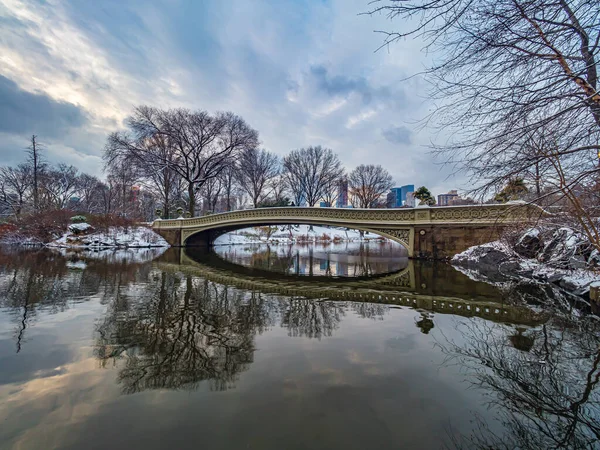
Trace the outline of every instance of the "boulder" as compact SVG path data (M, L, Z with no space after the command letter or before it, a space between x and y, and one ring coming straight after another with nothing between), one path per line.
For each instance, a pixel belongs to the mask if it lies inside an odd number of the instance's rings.
M587 260L586 255L589 254L589 245L583 237L570 228L564 227L555 231L550 239L546 244L538 257L540 261L554 267L565 269L574 269L585 268Z
M472 247L464 252L457 255L452 258L452 263L470 269L476 269L480 272L490 276L494 275L494 278L501 274L509 274L519 271L521 267L518 261L518 256L509 248L503 243L498 241L490 243Z
M84 235L90 233L94 231L93 227L87 223L75 223L70 225L69 224L68 230L69 228L69 231L76 235Z
M528 230L520 237L515 246L515 251L521 256L525 258L536 258L543 248L543 242L540 230L533 228Z

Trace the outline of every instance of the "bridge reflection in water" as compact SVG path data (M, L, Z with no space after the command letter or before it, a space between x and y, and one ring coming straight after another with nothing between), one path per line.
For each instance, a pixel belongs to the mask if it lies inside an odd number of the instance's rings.
M283 274L267 270L246 267L224 260L214 253L199 249L171 249L155 262L158 268L166 272L174 271L199 277L224 285L259 293L283 295L296 298L375 303L403 306L436 313L458 315L468 317L476 316L497 322L531 325L542 323L547 317L525 306L513 304L494 286L472 280L446 264L415 262L407 259L405 268L392 273L350 278L338 278L326 276L303 276Z

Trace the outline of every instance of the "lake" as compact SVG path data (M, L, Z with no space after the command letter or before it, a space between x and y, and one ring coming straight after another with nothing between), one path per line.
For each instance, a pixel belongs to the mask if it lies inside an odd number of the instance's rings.
M209 252L198 249L141 250L92 252L0 248L0 448L13 449L240 449L595 448L600 440L600 325L589 307L545 284L483 283L443 263L409 261L402 249L386 242L365 244L220 246Z

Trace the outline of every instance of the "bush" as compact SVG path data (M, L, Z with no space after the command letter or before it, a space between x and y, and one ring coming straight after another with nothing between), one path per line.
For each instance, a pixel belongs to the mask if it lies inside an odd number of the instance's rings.
M42 212L26 214L22 214L20 217L12 219L12 222L17 229L16 233L23 238L38 240L45 243L53 241L65 233L70 223L74 212L67 210L47 210Z
M109 214L107 215L92 215L88 217L88 223L98 230L107 231L109 227L122 227L126 229L135 225L135 221L131 219L116 215Z
M74 223L85 223L86 221L86 217L83 215L76 215L72 217L71 218L71 222Z

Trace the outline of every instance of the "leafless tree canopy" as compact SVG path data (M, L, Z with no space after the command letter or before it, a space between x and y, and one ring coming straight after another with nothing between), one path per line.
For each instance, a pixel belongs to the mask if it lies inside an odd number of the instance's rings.
M393 185L393 180L391 175L381 165L360 165L351 172L348 177L350 192L351 196L355 197L356 202L360 208L369 208L375 205L380 199Z
M144 106L135 109L134 113L127 121L128 132L114 133L109 137L105 152L105 157L108 164L122 157L155 172L162 171L168 168L182 178L187 185L189 214L193 216L195 212L196 194L201 187L210 180L217 177L232 162L234 157L245 148L258 146L258 133L253 129L240 117L228 112L211 115L204 111L192 111L185 109L163 110Z
M443 128L450 138L446 144L435 147L445 160L472 177L476 192L483 196L495 192L511 178L534 179L535 191L546 197L556 194L571 203L573 188L583 193L597 189L600 145L600 94L598 90L598 54L600 42L600 10L597 0L388 0L375 2L371 13L385 13L392 19L403 22L404 32L386 32L385 45L416 35L424 40L435 61L425 74L433 86L433 97L439 105L426 123ZM600 244L597 229L588 236Z
M248 148L242 152L238 172L238 180L240 185L244 192L248 194L255 208L273 191L273 182L280 172L280 163L277 156L265 150L259 150L255 148Z
M284 157L283 164L289 188L292 193L295 203L299 204L302 200L306 201L308 206L315 206L320 199L324 197L326 189L333 182L340 179L343 174L343 169L340 161L336 154L330 149L319 146L294 150L288 155Z
M33 182L33 173L30 166L26 164L22 164L16 167L4 167L0 169L0 201L4 207L9 209L12 213L19 216L25 206L26 196Z

